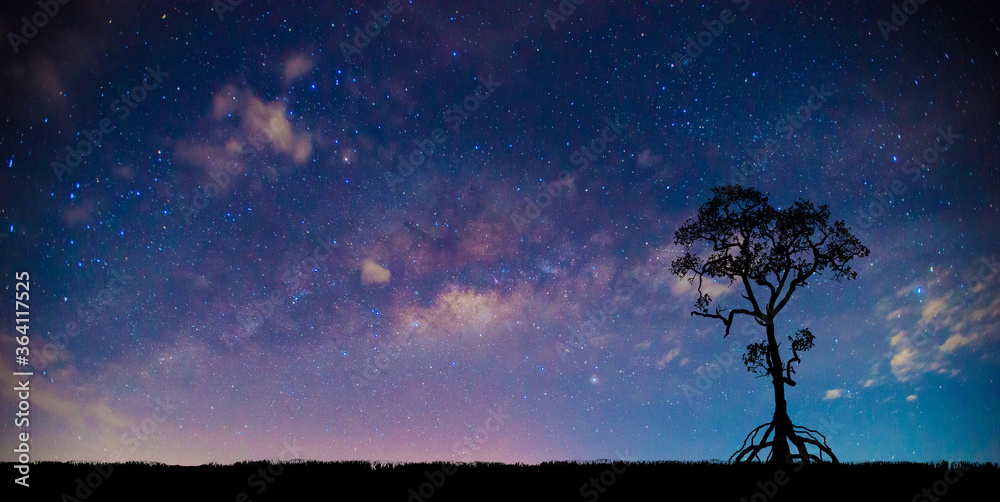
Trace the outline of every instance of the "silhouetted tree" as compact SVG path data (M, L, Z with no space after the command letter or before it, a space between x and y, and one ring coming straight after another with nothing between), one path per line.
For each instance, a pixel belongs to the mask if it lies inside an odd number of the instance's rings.
M741 449L730 457L730 462L755 460L763 449L770 448L766 461L775 463L797 459L802 462L821 461L825 452L835 464L837 459L826 443L826 437L816 431L792 424L787 414L785 385L795 386L793 363L800 363L800 354L812 348L814 337L808 328L798 330L793 336L788 336L792 355L783 366L775 331L775 319L797 290L804 288L811 277L829 270L834 280L854 279L858 276L847 263L853 258L866 256L870 253L840 220L828 226L829 210L827 204L817 208L810 202L800 199L782 211L771 206L765 193L752 188L732 185L713 188L714 196L700 208L697 218L689 219L675 234L675 244L685 246L689 251L671 263L671 273L698 282L699 297L691 314L722 321L726 329L724 337L728 337L736 315L747 315L766 330L766 339L749 344L743 358L748 371L771 377L774 392L775 410L771 422L760 425L748 434ZM714 300L701 290L705 278L729 279L729 287L738 281L742 288L741 295L749 304L746 308L724 309L716 304L713 312L708 309ZM690 253L691 246L699 240L712 248L707 258ZM807 443L819 448L819 457L808 452ZM765 427L764 436L758 441L755 435ZM790 454L789 441L799 453Z

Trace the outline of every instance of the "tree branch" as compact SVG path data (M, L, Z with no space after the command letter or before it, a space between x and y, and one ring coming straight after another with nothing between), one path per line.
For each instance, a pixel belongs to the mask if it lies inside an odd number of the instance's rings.
M734 309L728 311L728 317L722 315L722 309L717 305L715 314L712 314L704 312L692 311L691 315L697 315L702 317L720 319L726 327L726 331L724 338L728 337L730 333L730 329L735 315L739 314L748 315L755 318L763 314L753 312L745 309Z

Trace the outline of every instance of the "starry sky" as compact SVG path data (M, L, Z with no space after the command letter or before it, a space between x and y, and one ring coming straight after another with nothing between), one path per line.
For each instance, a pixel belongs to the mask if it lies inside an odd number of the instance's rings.
M34 460L147 460L178 464L285 458L291 444L302 459L387 461L726 460L752 428L769 420L774 406L770 382L748 373L739 358L763 334L754 324L738 324L728 339L720 323L689 315L698 294L688 282L671 274L668 265L682 253L673 235L721 185L737 183L764 191L779 209L801 197L830 207L872 251L853 263L859 279L840 283L819 275L781 312L778 339L808 326L816 337L787 392L791 420L822 432L841 461L1000 460L1000 265L997 254L1000 25L992 2L928 0L909 14L891 2L557 2L362 1L358 2L75 2L43 16L37 2L6 2L0 14L0 86L0 242L5 294L14 295L14 272L31 275L31 439ZM16 372L13 301L4 301L0 370ZM707 287L727 307L742 306L738 291L718 282ZM17 407L11 384L0 390L6 415ZM18 429L5 417L0 432L9 446Z

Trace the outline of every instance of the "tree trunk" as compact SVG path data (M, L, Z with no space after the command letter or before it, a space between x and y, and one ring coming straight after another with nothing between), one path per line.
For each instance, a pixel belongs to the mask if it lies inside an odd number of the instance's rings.
M794 431L790 431L791 422L787 414L787 408L784 389L785 384L782 372L782 363L775 336L775 330L773 320L769 319L766 325L766 329L771 366L772 382L774 390L775 408L772 424L774 433L773 444L771 448L771 463L783 463L789 454L788 435Z

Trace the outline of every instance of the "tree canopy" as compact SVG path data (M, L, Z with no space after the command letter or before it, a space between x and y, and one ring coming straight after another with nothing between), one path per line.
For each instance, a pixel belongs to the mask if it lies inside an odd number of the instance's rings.
M713 250L707 258L687 252L671 264L671 272L683 277L692 272L691 282L697 279L699 296L693 315L719 319L725 324L727 337L735 315L748 315L763 326L785 307L797 289L807 286L810 277L830 271L834 280L855 279L857 275L848 262L853 258L867 256L869 251L849 230L843 220L828 224L830 213L827 205L817 206L801 198L783 210L771 206L766 195L756 189L734 185L713 188L714 196L700 208L697 219L690 219L675 233L675 244L690 248L696 241L705 241ZM702 288L704 277L728 279L730 285L739 280L746 291L740 295L750 302L750 308L729 309L728 314L717 303L714 312L708 311L713 300ZM760 296L751 285L766 289L766 294Z

